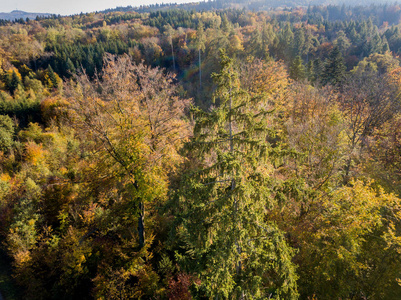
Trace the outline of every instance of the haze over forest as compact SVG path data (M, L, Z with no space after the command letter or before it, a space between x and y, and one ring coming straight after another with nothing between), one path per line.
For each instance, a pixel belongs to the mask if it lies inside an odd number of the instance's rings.
M17 1L5 1L0 4L0 19L13 20L20 17L14 15L19 13L32 14L54 14L67 15L100 11L111 9L121 9L128 8L131 10L141 6L154 5L160 6L167 5L171 5L175 6L184 3L195 3L187 6L196 9L197 5L201 6L206 2L215 2L214 8L245 7L249 9L268 9L276 7L291 7L315 5L359 5L382 4L391 3L391 1L383 0L353 0L349 1L339 0L261 0L245 1L241 0L231 1L196 1L192 0L188 1L183 0L171 1L161 1L147 0L143 1L125 0L114 1L111 3L107 0L88 0L83 2L78 0L69 0L71 1L60 0L56 2L48 0L39 0L35 1L25 0ZM26 17L32 18L28 14Z
M57 14L31 15L17 10L13 16L0 14L0 297L6 299L312 299L319 300L360 299L397 300L401 295L401 4L382 1L287 1L228 1L217 0L198 3L128 6L64 16Z

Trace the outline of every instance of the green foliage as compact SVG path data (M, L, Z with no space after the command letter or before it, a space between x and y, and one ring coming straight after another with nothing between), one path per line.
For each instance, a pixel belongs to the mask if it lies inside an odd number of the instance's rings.
M300 81L306 78L306 71L301 58L300 56L297 56L292 63L289 70L289 75L292 79L296 80L300 80Z
M54 72L51 66L50 65L47 72L49 79L49 86L55 88L59 87L58 86L58 81Z
M40 122L41 118L40 113L40 105L39 100L28 98L24 92L18 98L14 99L11 96L4 92L0 91L0 114L7 115L11 118L16 117L18 120L21 127L27 126L29 122Z
M39 17L34 20L0 21L0 241L8 255L4 259L12 268L0 269L0 281L4 273L18 284L21 299L189 299L196 298L267 299L400 299L400 199L390 193L401 196L400 80L399 55L401 50L400 11L398 4L359 6L314 5L306 8L277 8L281 1L243 2L233 3L219 1L121 8L95 13L66 16ZM191 123L188 119L189 96L200 106L193 108ZM218 58L222 47L238 64L223 54L221 70ZM11 297L0 283L0 290L7 300ZM185 152L180 148L189 139Z
M282 29L278 38L279 39L278 50L277 52L281 53L280 58L285 60L290 61L293 59L293 51L292 51L294 43L294 34L291 28L291 26L289 22L288 21Z
M339 49L339 47L334 47L329 57L325 62L324 70L322 76L322 82L324 85L329 84L333 85L333 86L341 84L344 80L345 73L346 69L342 55Z
M9 116L5 115L0 115L0 150L5 152L10 151L13 145L15 128L14 124L12 120Z
M270 198L268 168L268 158L272 151L270 144L266 140L270 134L265 121L268 111L263 109L266 100L258 95L251 97L249 93L241 89L237 74L233 69L233 62L221 51L221 72L213 75L217 86L215 97L218 106L208 113L197 109L193 110L196 122L193 137L188 147L198 163L183 179L182 198L182 205L185 210L181 235L188 248L188 259L194 258L201 281L199 291L213 298L219 296L224 298L241 297L248 295L258 299L268 297L293 299L297 298L295 269L291 261L293 251L287 246L282 233L268 218L268 209L274 207Z

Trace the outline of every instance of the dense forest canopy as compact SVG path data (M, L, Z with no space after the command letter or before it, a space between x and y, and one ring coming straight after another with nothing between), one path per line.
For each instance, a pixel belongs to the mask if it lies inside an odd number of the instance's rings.
M0 267L0 291L6 299L398 299L401 295L401 94L401 5L378 2L366 6L366 2L288 1L209 1L193 4L119 8L101 12L67 16L49 16L0 22Z
M347 1L341 0L255 0L251 1L237 0L209 0L207 1L201 1L182 4L172 3L159 3L147 5L141 5L138 7L129 6L112 8L102 11L103 13L120 11L121 12L131 12L129 11L145 12L167 10L174 8L179 8L187 10L195 10L200 11L204 10L227 9L232 8L236 9L259 10L257 11L269 10L277 8L290 8L314 6L343 6L341 5L351 6L386 5L395 3L385 0L351 0Z

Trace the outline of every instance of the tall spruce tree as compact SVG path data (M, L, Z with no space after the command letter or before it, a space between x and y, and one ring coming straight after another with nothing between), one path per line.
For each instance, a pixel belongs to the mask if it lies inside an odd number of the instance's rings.
M324 71L322 75L322 81L323 85L330 84L334 86L340 84L344 79L346 68L344 61L344 59L340 51L339 47L335 46L337 47L334 47L328 59L326 60L325 65Z
M320 81L321 79L324 67L324 65L322 61L318 58L314 59L316 60L313 60L311 79L312 82Z
M289 70L289 74L292 79L297 80L302 80L306 78L306 71L302 61L302 58L299 56L297 56L291 64Z
M255 57L262 57L263 49L262 35L261 30L257 29L253 31L249 41L251 52Z
M285 60L290 61L294 58L293 53L294 35L293 31L292 31L290 23L287 22L283 29L281 31L279 35L279 52L281 52L282 57L279 57Z
M183 218L182 235L188 248L188 257L200 278L200 293L212 299L260 299L273 298L297 299L297 293L295 268L291 261L294 252L287 244L282 233L273 222L269 222L269 212L273 207L268 171L269 157L274 151L267 140L270 135L266 118L269 113L266 98L260 95L251 97L249 93L241 88L232 60L221 50L221 72L213 75L217 88L214 96L218 106L207 113L197 108L193 110L196 121L192 140L188 144L188 150L197 162L189 173L185 175L183 181L181 203L184 213Z
M262 49L265 60L269 58L269 47L273 40L275 36L275 34L271 25L268 26L266 23L264 23L262 29L261 35L262 41Z
M58 87L58 83L57 78L51 66L49 65L47 73L48 73L49 78L49 82L51 86L51 87L56 88Z
M15 71L12 71L11 75L10 73L7 79L6 77L6 84L10 93L13 94L17 90L18 86L22 84L20 78Z
M305 30L302 26L301 28L297 29L294 34L293 51L293 57L300 56L302 57L305 53Z

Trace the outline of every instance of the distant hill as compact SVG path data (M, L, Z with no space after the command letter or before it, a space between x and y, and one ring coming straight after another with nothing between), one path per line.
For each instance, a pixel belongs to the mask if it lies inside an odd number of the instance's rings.
M20 19L21 18L25 20L27 18L31 19L35 19L38 16L44 17L48 17L52 15L51 14L45 13L36 13L26 12L19 10L15 10L9 13L4 13L0 12L0 19L12 21L16 19Z

